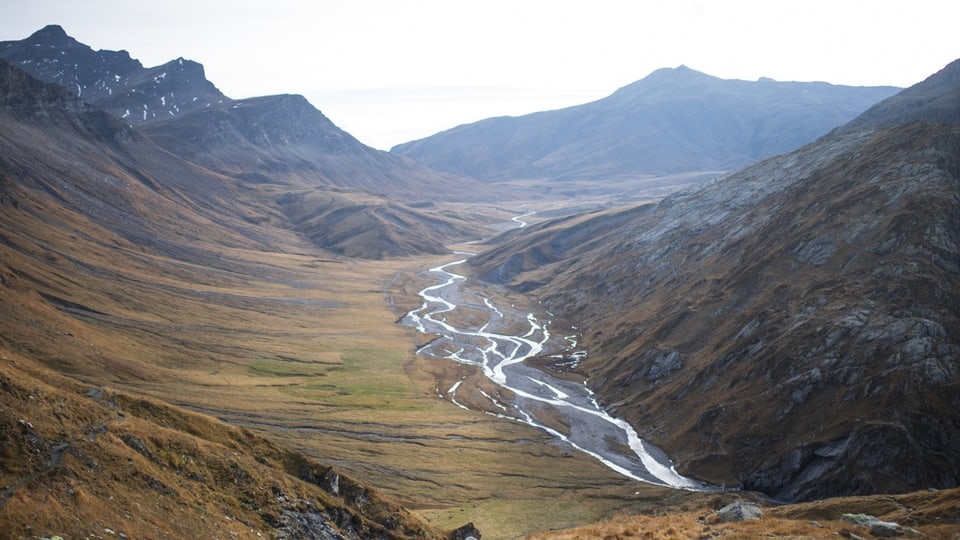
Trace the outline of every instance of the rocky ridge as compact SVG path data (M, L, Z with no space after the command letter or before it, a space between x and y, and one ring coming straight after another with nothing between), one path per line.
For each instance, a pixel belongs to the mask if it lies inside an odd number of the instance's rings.
M4 111L25 122L46 125L34 134L21 133L10 137L12 159L3 166L19 162L19 170L28 172L44 161L65 163L65 177L77 177L75 183L64 183L45 173L31 175L34 182L52 181L65 199L89 211L90 216L131 238L154 245L178 243L144 231L173 218L169 215L145 217L164 204L113 204L137 195L122 186L111 160L122 162L121 171L136 171L137 183L159 194L193 206L212 221L240 218L231 228L247 236L263 235L255 229L261 224L274 224L299 233L317 246L334 253L373 258L440 252L445 241L440 234L452 234L454 238L475 238L478 226L435 213L426 204L417 209L400 201L417 201L428 188L437 199L462 197L465 192L480 194L482 190L465 189L470 183L431 171L407 160L365 146L340 129L299 95L269 96L235 102L216 91L216 100L194 110L181 109L163 121L152 120L133 126L114 107L112 115L102 109L122 94L145 102L163 97L159 87L130 86L122 93L119 86L98 94L88 90L99 87L90 81L125 70L129 77L119 79L131 84L154 77L124 52L94 51L66 35L60 27L49 26L22 41L0 43ZM189 78L190 62L173 61L158 82L183 88L200 79L202 87L216 89L198 72ZM81 147L70 136L54 135L51 143L37 142L56 129L74 129L79 126L79 134L107 143L107 151ZM346 207L357 214L319 235L316 216L341 215ZM38 73L37 65L49 67L39 72L51 83L41 84L3 56L16 59L21 67ZM86 101L71 91L69 80L86 81ZM62 148L53 160L40 156L48 148ZM68 60L74 71L48 71ZM40 62L37 58L64 58L63 62ZM112 180L90 184L91 177ZM345 247L343 238L359 238ZM132 218L130 210L146 215Z
M438 199L459 199L485 196L485 186L450 174L439 173L401 157L367 147L342 130L300 95L261 96L238 100L227 97L207 80L201 64L181 58L147 69L125 51L94 50L66 34L62 26L50 25L21 41L0 42L0 56L40 80L59 85L86 102L108 112L127 125L136 128L179 157L219 173L255 183L269 183L300 188L336 188L388 196L414 202L427 193Z
M202 66L195 62L179 58L160 66L146 68L126 51L95 50L71 37L59 25L49 25L23 40L0 42L0 56L17 65L38 79L60 85L85 101L107 111L131 125L147 124L219 104L230 100L207 80Z

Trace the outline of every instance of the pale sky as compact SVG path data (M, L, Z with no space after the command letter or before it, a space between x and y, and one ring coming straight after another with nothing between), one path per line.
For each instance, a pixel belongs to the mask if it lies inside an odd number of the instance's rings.
M21 40L47 24L61 24L69 35L96 49L125 50L149 68L181 56L204 64L208 78L225 94L235 99L281 93L303 94L333 122L367 144L381 149L491 116L518 115L597 100L659 68L683 65L721 78L755 80L761 76L786 81L825 81L837 84L910 86L960 57L960 2L953 0L655 0L278 0L262 1L0 0L0 40Z

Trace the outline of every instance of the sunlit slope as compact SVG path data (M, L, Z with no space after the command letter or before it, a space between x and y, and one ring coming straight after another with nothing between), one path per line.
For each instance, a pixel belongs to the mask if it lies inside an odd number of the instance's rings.
M432 527L373 490L308 457L292 452L246 430L226 425L211 418L170 407L164 403L63 377L0 345L0 423L3 443L0 464L0 519L5 535L16 537L122 534L130 538L209 537L261 538L276 535L293 538L446 538L448 534Z

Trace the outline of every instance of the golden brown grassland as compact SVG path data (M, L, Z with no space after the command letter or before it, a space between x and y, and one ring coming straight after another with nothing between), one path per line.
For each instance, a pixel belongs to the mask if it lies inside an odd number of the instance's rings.
M395 497L440 527L451 528L473 520L487 538L510 538L541 529L573 526L644 506L650 499L673 494L625 480L589 458L553 444L544 434L521 424L459 409L436 395L462 376L479 376L461 365L414 356L414 342L429 339L395 323L405 311L420 304L415 292L427 284L415 272L444 262L450 257L371 261L326 257L290 236L277 238L277 251L230 249L213 236L208 244L182 245L189 257L175 258L144 249L92 226L47 227L23 213L15 230L28 232L0 242L0 346L12 354L30 358L91 385L155 398L243 426L313 456ZM86 227L90 234L80 236L71 232Z
M414 356L414 344L430 339L395 323L401 315L419 304L416 292L431 282L416 273L453 257L412 258L390 261L365 261L325 257L292 237L277 237L277 251L229 249L212 237L209 244L183 246L195 254L193 263L145 250L102 231L79 237L66 228L27 223L19 228L35 235L5 237L0 244L0 348L13 358L36 361L90 385L153 398L220 418L315 457L395 498L438 527L448 529L473 521L487 538L515 538L535 531L570 528L612 516L688 509L692 525L710 503L704 496L648 486L624 479L593 460L552 442L545 434L518 423L462 410L437 396L461 377L483 378L473 370L457 364ZM64 492L83 493L87 479L79 478L59 492L44 484L16 489L12 499L39 506L55 524ZM165 437L141 425L138 436ZM36 425L44 423L23 410L23 419ZM173 519L186 507L167 508Z

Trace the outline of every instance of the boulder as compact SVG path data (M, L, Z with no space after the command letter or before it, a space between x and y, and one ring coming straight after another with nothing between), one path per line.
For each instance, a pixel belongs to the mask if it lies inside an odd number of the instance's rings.
M481 534L472 522L458 528L451 533L450 540L480 540Z
M894 522L887 522L866 514L843 514L840 521L845 521L864 528L869 529L869 533L875 537L897 537L903 535L903 530L900 525Z
M716 517L719 522L739 522L749 520L759 520L762 516L762 512L760 508L757 504L748 502L736 502L723 507L716 512Z

